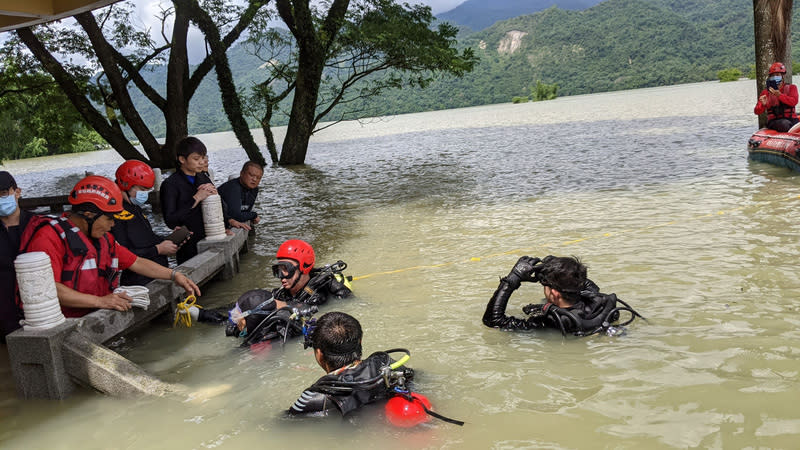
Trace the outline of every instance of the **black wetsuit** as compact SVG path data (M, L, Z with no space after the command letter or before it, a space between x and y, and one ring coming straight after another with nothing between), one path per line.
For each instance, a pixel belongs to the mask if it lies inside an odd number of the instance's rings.
M116 241L138 256L155 262L168 268L168 258L164 255L159 255L156 246L165 240L153 232L151 224L140 207L124 200L124 212L114 215L114 226L111 231ZM120 285L124 286L139 285L145 285L153 279L126 269L121 276Z
M248 189L242 185L239 178L235 178L224 183L218 188L218 192L221 197L224 206L225 220L231 218L240 222L246 222L255 219L259 215L252 210L259 191L258 187L252 189Z
M381 374L381 369L395 362L387 352L376 352L353 367L340 368L322 377L315 383L304 391L287 412L290 415L327 415L333 412L337 412L344 416L364 405L389 398L392 392L386 385ZM413 370L409 368L404 368L404 380L411 380L413 376Z
M16 274L14 264L14 260L19 253L20 241L23 232L33 214L24 210L20 210L19 225L7 228L0 224L0 341L4 341L6 335L21 327L19 322L23 317L22 312L16 304Z
M205 238L205 230L203 220L202 207L200 203L193 207L195 201L193 197L197 191L197 186L209 182L208 176L199 173L192 182L180 169L165 179L160 188L160 202L165 223L171 229L181 226L186 226L193 234L189 239L177 252L176 258L179 265L197 254L197 242Z
M587 280L581 293L581 298L571 306L567 308L560 308L550 303L538 304L527 306L529 317L523 319L505 315L508 300L513 292L520 285L509 282L506 278L502 278L498 287L488 304L483 319L485 326L513 330L527 330L547 328L552 328L575 334L592 333L605 322L612 323L619 318L618 312L612 312L615 308L618 300L614 294L607 295L600 293L597 285L590 280Z

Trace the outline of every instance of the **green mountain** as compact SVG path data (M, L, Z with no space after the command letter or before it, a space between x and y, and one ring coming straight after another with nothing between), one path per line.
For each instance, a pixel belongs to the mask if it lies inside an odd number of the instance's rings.
M357 106L380 115L385 115L507 102L514 96L527 95L538 80L558 84L561 96L693 82L716 79L717 70L734 67L746 73L754 60L752 3L742 0L609 0L582 11L569 11L553 8L499 22L482 31L461 34L459 45L473 47L481 60L475 71L459 79L448 78L434 81L426 90L404 89L400 92L390 92ZM191 133L222 131L229 129L221 104L214 74L210 74L192 99L189 123ZM231 64L239 90L244 89L264 77L261 61L249 55L241 44L230 51ZM144 117L158 131L163 118L154 108L145 108ZM286 116L276 115L275 125L286 124ZM162 68L152 72L151 77L164 77ZM139 98L136 102L143 105L146 100Z

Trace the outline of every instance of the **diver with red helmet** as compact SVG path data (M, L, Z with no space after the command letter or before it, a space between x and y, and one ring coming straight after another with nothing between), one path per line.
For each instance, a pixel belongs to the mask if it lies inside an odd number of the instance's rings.
M115 222L111 231L117 242L125 247L138 256L155 262L164 267L168 267L167 255L173 255L178 249L178 245L172 241L161 237L154 233L151 225L142 208L149 198L149 191L153 188L155 181L155 174L148 164L137 160L128 160L118 167L115 174L115 182L122 192L123 211L114 215ZM121 277L121 284L126 286L135 285L146 285L152 279L128 270L124 270Z
M780 62L775 62L770 67L765 89L760 94L757 102L754 108L754 114L759 115L765 112L767 113L767 128L782 132L788 132L798 121L798 117L796 111L796 106L798 102L798 91L796 86L792 84L786 84L785 77L787 71L785 65Z
M278 338L285 339L302 334L303 324L317 312L319 307L332 298L345 298L352 294L349 284L351 278L342 274L347 266L342 260L319 268L315 267L315 252L310 244L302 240L292 239L281 244L276 253L277 263L271 267L273 276L281 280L281 287L270 290L266 289L252 289L242 294L234 304L226 308L204 309L190 306L189 311L193 319L201 322L226 323L226 335L243 338L243 346Z
M625 327L637 317L645 319L625 302L617 298L616 294L601 294L596 284L587 277L587 267L574 257L555 257L551 255L542 259L526 256L520 258L507 276L500 279L500 284L488 303L482 320L484 325L495 328L525 330L549 328L560 330L563 335L569 333L578 336L586 336L602 332L611 335L620 335L625 333ZM545 298L543 302L530 304L522 308L527 318L519 318L505 315L508 301L512 293L521 286L521 282L537 282L543 285ZM629 320L620 323L620 316L624 311L631 315Z
M131 310L132 300L127 294L113 292L118 285L120 271L127 269L150 278L171 280L190 294L200 295L200 291L196 284L185 275L157 264L147 259L138 257L122 245L118 244L109 232L114 224L114 215L123 212L123 200L121 191L115 183L105 177L92 175L82 179L72 189L68 197L72 209L59 218L41 216L35 221L31 220L21 239L21 252L43 251L50 257L59 301L65 317L80 317L96 309Z

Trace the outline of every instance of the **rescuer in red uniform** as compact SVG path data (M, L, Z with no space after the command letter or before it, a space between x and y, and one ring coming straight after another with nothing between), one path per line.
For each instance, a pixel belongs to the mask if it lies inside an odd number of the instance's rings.
M49 255L53 270L59 302L66 317L80 317L96 309L131 310L132 299L125 294L112 293L118 285L120 271L127 269L150 278L171 280L190 294L200 295L199 287L183 274L136 255L115 241L110 231L114 224L114 215L124 211L121 192L115 183L104 177L92 175L80 180L68 194L72 210L60 218L42 217L29 223L22 238L21 247L22 252L42 251Z
M767 111L767 128L782 132L787 132L798 122L798 118L795 107L798 102L798 91L796 86L792 84L786 84L784 79L786 72L786 68L784 64L780 62L775 62L770 67L767 82L767 87L760 93L754 112L757 116Z

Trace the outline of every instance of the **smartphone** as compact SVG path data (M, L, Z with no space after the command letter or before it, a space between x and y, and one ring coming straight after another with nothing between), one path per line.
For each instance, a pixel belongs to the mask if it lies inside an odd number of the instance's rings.
M166 237L165 239L171 241L180 247L191 234L191 231L186 227L179 227Z

